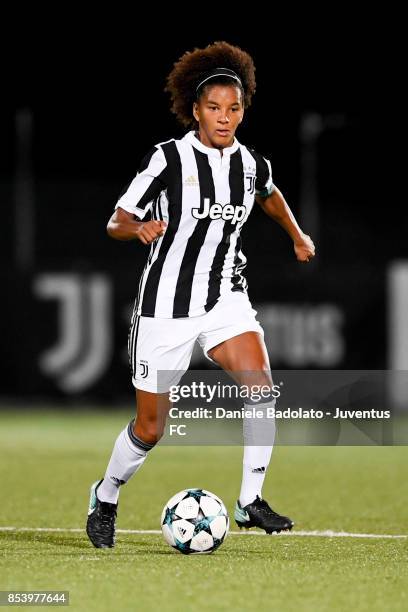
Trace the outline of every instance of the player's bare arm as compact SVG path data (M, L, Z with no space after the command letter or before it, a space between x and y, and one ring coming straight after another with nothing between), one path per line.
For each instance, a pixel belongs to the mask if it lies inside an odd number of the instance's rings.
M294 251L299 262L309 262L315 255L315 247L311 237L303 233L296 220L291 210L279 189L275 187L274 191L268 197L256 196L256 200L266 214L279 223L292 239L294 243Z
M139 220L135 215L128 212L121 208L117 208L110 219L107 226L107 232L109 236L117 240L125 241L137 239L146 245L151 243L159 237L163 235L167 226L166 221L154 220L144 222Z

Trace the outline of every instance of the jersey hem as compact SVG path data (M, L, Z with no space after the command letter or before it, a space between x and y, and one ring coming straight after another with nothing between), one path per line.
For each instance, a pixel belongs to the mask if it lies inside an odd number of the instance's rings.
M206 310L203 306L203 312L199 314L194 315L190 315L187 313L176 313L171 316L161 316L157 314L153 313L148 313L141 311L137 312L137 316L147 317L151 318L168 319L170 320L175 319L187 318L189 319L203 316L212 310L216 305L219 301L222 296L218 296L220 297ZM233 287L230 292L239 292L247 294L246 290L240 287Z

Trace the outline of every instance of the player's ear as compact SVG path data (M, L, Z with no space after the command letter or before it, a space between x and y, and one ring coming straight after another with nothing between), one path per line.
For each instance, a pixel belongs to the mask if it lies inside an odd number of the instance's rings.
M193 105L193 114L194 118L198 123L199 121L199 117L198 106L197 102L194 102Z

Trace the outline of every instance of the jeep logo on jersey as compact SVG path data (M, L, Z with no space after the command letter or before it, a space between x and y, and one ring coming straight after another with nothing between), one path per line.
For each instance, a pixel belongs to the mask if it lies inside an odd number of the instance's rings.
M202 208L192 208L192 214L195 219L202 219L209 217L214 220L218 219L222 219L225 221L230 221L233 225L245 218L247 211L246 207L243 205L239 205L235 206L231 204L222 205L217 203L210 205L210 198L204 198Z

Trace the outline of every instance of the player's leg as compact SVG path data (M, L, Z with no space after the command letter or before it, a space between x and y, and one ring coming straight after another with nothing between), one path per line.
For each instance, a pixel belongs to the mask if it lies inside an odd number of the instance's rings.
M149 452L162 436L168 410L170 406L168 393L160 394L136 389L136 417L120 433L117 438L103 480L92 484L89 514L87 524L87 533L94 546L100 548L106 548L113 547L115 542L115 525L120 487L127 482L142 466Z
M222 342L208 351L209 357L232 376L240 386L249 390L249 396L244 405L245 409L250 409L256 406L257 413L261 412L267 414L268 409L276 407L272 388L273 384L270 371L269 360L262 334L254 331L249 331L235 336ZM262 499L262 488L272 453L275 435L275 419L265 417L256 419L248 418L243 418L243 434L244 448L242 481L239 499L242 506L252 503L258 495ZM264 391L261 398L252 391ZM258 399L254 402L253 397Z
M208 351L209 357L224 369L229 372L240 386L245 386L249 391L249 398L245 401L245 409L251 409L255 404L258 412L265 412L275 405L272 388L272 382L269 365L269 361L262 335L257 332L251 331L240 334L222 342ZM258 495L262 499L262 488L268 466L270 462L275 436L275 421L271 418L244 418L243 423L244 450L242 483L239 499L242 506L252 503ZM253 391L263 389L263 395L256 403L250 397L257 397Z
M139 389L136 389L136 416L120 433L116 440L112 454L106 470L105 476L98 489L98 499L105 502L116 504L119 496L119 487L127 482L134 473L143 465L148 453L156 444L162 436L170 404L168 393L159 394Z
M110 547L114 546L116 516L120 489L143 464L149 452L161 437L170 405L168 391L172 384L177 384L189 364L196 335L194 331L194 321L168 320L140 317L135 317L129 336L129 354L132 371L132 380L136 390L136 418L131 420L117 437L104 478L92 485L87 524L87 533L95 547Z
M265 528L268 532L291 528L293 524L291 520L276 514L269 508L265 511L265 503L262 499L262 488L272 452L275 435L275 420L267 416L275 405L272 380L267 350L263 338L263 330L256 318L256 313L245 294L235 294L225 299L214 307L209 325L200 341L206 355L231 375L239 385L245 385L249 390L263 388L262 398L246 400L244 408L249 409L256 407L257 413L263 413L263 418L243 418L244 453L243 458L243 470L241 490L236 510L236 519L238 524L248 526L256 525Z
M250 378L253 384L272 384L268 355L266 347L261 333L257 331L248 331L236 335L218 344L207 351L209 357L218 364L225 370L235 372L241 381L243 377Z
M235 336L222 342L208 351L208 356L233 376L239 385L243 385L250 390L258 391L261 387L265 392L269 387L269 397L264 396L257 402L252 401L245 404L245 408L249 409L255 405L257 413L262 413L262 417L256 419L250 418L243 418L244 455L243 460L243 469L241 489L235 512L235 520L240 527L260 527L268 533L277 532L292 528L294 522L286 516L282 516L273 511L262 497L262 488L268 466L270 462L275 436L275 420L267 416L269 408L275 408L275 400L273 396L273 385L269 365L269 361L262 334L250 331ZM253 394L258 400L259 394Z

